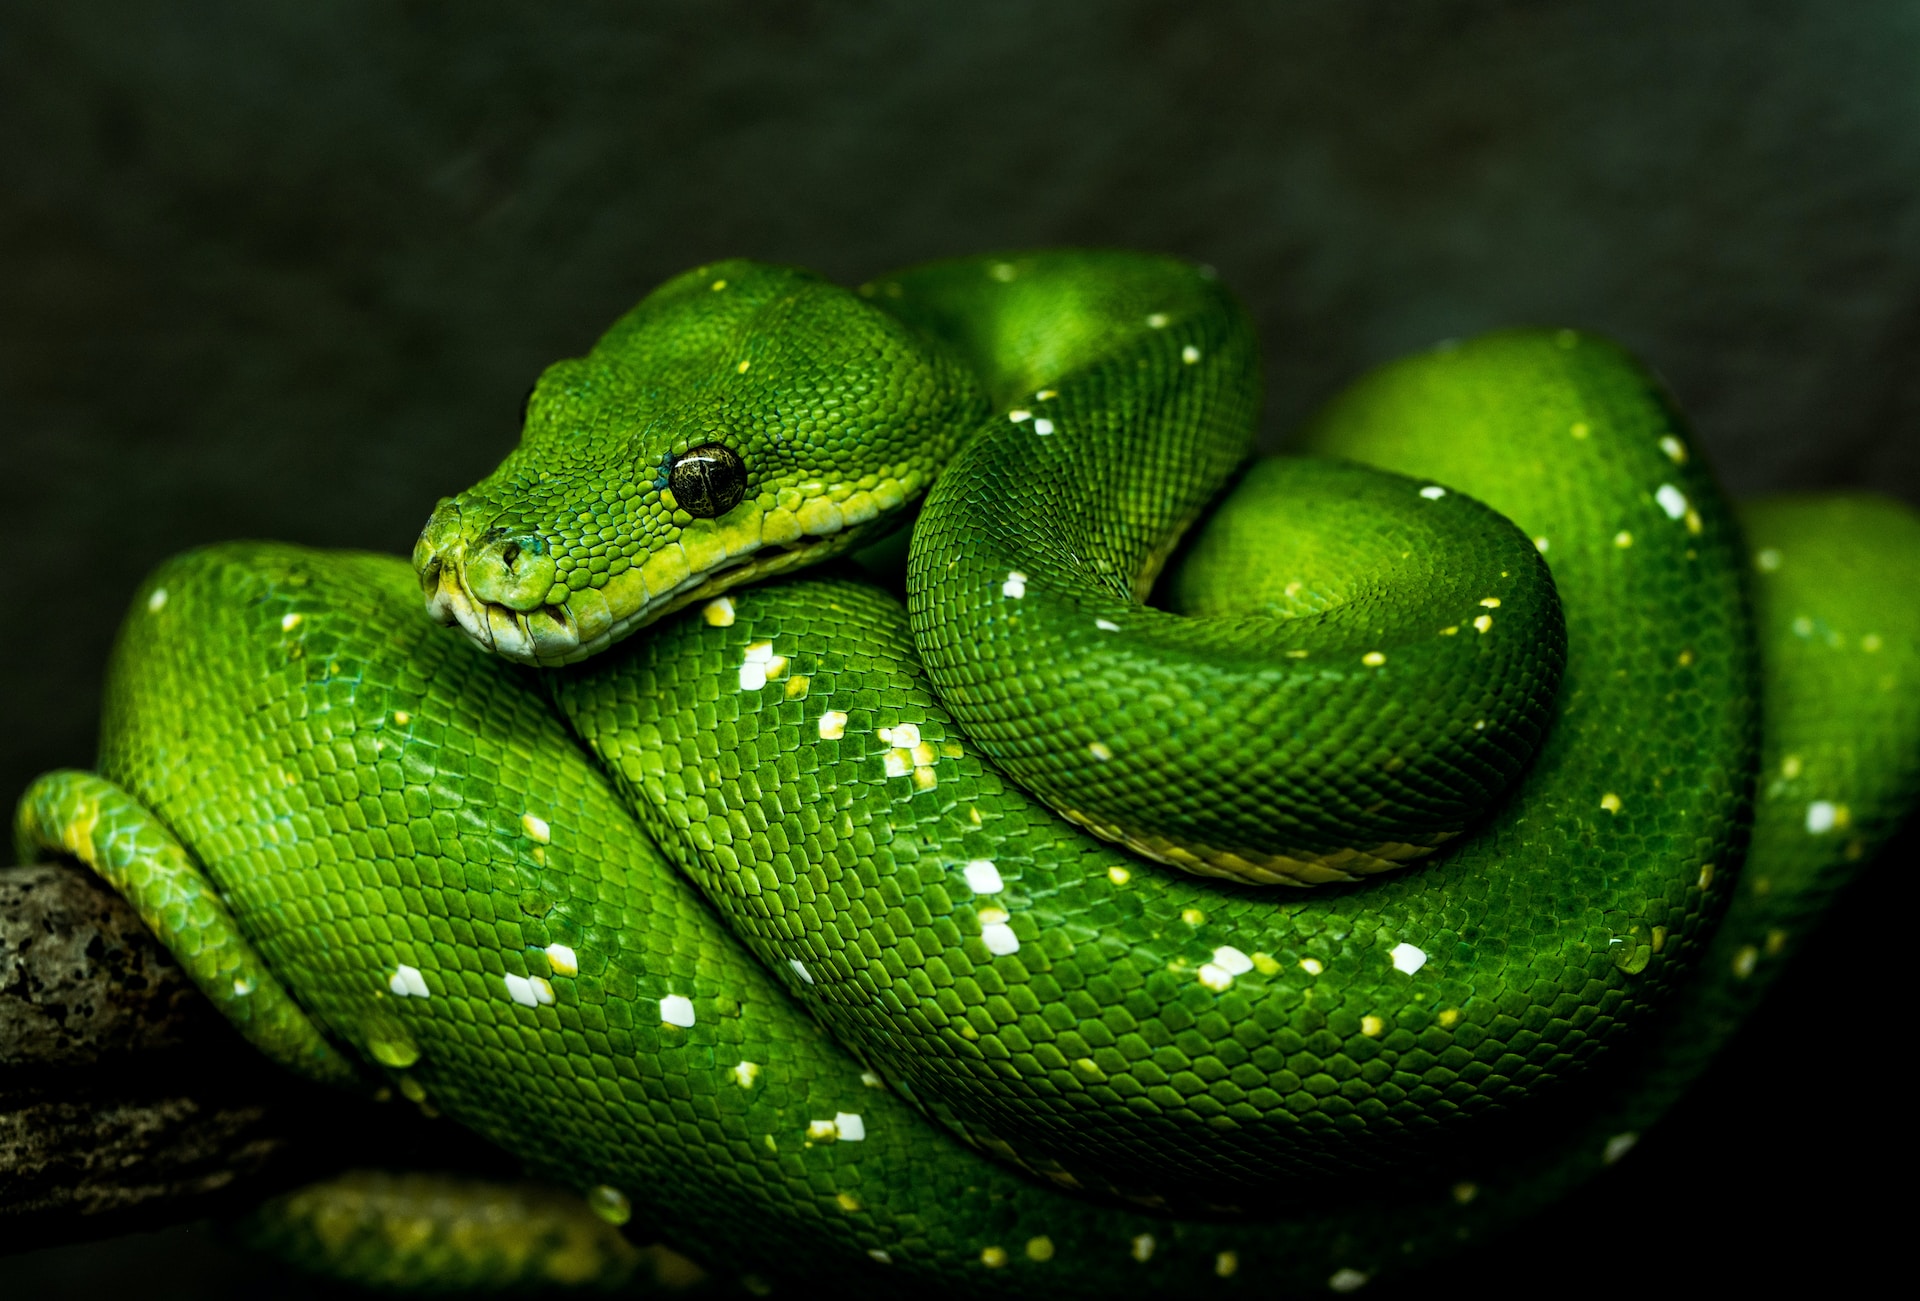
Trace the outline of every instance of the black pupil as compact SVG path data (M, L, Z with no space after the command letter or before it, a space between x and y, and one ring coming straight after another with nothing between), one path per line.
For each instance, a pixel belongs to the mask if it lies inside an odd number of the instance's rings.
M679 507L696 518L715 518L731 510L744 498L747 480L746 467L736 452L723 444L708 444L690 449L675 460L669 475L669 486Z

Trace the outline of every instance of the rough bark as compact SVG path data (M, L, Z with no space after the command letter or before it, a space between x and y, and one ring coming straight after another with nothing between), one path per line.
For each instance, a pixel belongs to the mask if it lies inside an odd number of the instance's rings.
M300 1180L461 1141L419 1121L410 1107L382 1106L304 1084L260 1057L224 1023L123 901L80 867L46 864L0 869L0 1252L114 1234L232 1210Z

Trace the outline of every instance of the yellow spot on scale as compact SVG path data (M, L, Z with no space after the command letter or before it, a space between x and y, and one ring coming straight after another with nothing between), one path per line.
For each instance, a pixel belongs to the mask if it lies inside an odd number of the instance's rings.
M743 1060L732 1068L731 1073L737 1085L744 1090L752 1088L762 1068L757 1063Z
M1493 619L1491 615L1482 614L1473 620L1473 626L1477 632L1484 634L1489 631L1493 623Z
M1874 653L1880 651L1884 645L1882 637L1877 634L1868 634L1861 637L1861 650L1868 653Z
M1456 1184L1451 1191L1453 1199L1456 1203L1463 1206L1471 1203L1477 1196L1479 1190L1473 1182L1463 1181Z
M1461 1014L1459 1008L1449 1008L1441 1011L1437 1017L1438 1024L1443 1028L1451 1028L1459 1022Z
M836 1194L836 1202L842 1211L850 1213L857 1212L862 1209L861 1204L855 1196L846 1192Z
M1239 1264L1237 1252L1229 1250L1220 1252L1216 1257L1214 1271L1217 1276L1223 1278L1231 1277L1237 1272Z
M1028 1258L1037 1262L1051 1261L1055 1253L1055 1248L1050 1238L1043 1235L1031 1238L1026 1245L1026 1254Z
M1182 350L1182 359L1185 364L1195 364L1200 358L1201 354L1199 349L1192 345L1186 345Z
M1690 508L1685 512L1684 519L1685 526L1690 535L1699 536L1703 531L1703 520L1696 508ZM1689 552L1690 559L1693 552Z
M1480 599L1479 604L1483 607L1491 609L1500 607L1502 601L1497 597L1488 597Z
M996 1245L983 1248L980 1254L980 1259L983 1265L990 1269L996 1269L1004 1267L1008 1261L1008 1254L1003 1248Z
M1803 762L1800 756L1796 754L1790 754L1784 757L1781 766L1781 772L1783 777L1789 780L1798 778L1803 770Z
M524 812L521 821L524 833L537 844L550 844L551 833L550 826L546 820L531 812Z
M1042 401L1052 400L1058 396L1057 391L1050 389L1044 389L1038 391L1035 395L1036 399Z
M710 289L715 292L723 291L727 286L728 282L724 279L717 279L711 284Z
M1152 1234L1141 1234L1133 1237L1130 1248L1130 1254L1136 1262L1144 1263L1150 1260L1154 1254L1157 1244L1156 1240Z
M578 960L575 951L568 945L557 943L547 945L544 951L553 975L564 977L572 977L578 975Z
M1440 635L1445 636L1456 636L1459 630L1458 624L1444 628L1440 631Z
M787 699L792 700L804 699L808 694L810 687L810 678L805 675L795 675L787 679L784 689L784 694Z
M1616 547L1623 549L1630 548L1634 541L1632 533L1623 529L1614 536L1613 542Z
M1377 1037L1384 1031L1384 1022L1379 1016L1368 1015L1361 1018L1361 1033L1367 1037Z
M394 723L399 726L405 726L409 724L411 720L411 715L406 711L395 711L392 717Z
M884 770L887 777L897 777L909 775L913 767L911 752L903 749L895 748L887 751L884 757Z
M304 618L298 612L286 614L281 620L280 625L283 631L291 631L299 626Z
M1702 864L1697 880L1697 888L1704 890L1709 887L1713 879L1714 867L1712 863Z
M1317 959L1310 957L1299 960L1298 966L1308 974L1316 976L1323 973L1324 965Z
M1783 559L1782 554L1779 550L1772 548L1767 548L1758 552L1755 557L1756 568L1763 572L1771 573L1777 571L1780 567Z
M916 788L923 791L933 789L937 784L937 777L933 768L929 766L922 765L914 767L913 778Z
M848 717L845 712L837 710L823 711L818 720L817 727L819 736L823 739L835 740L843 738Z
M1590 435L1590 426L1585 422L1575 422L1570 427L1569 431L1572 437L1577 440L1584 440Z
M1755 946L1747 945L1738 950L1732 962L1732 971L1737 978L1745 979L1751 976L1757 964L1759 951Z
M735 609L731 600L725 597L720 597L708 603L703 609L703 618L708 625L716 627L729 627L735 622Z
M1532 539L1533 544L1539 553L1544 554L1549 550L1549 540L1544 536L1537 536Z
M1206 920L1206 915L1202 910L1195 908L1185 908L1180 915L1182 922L1191 926L1197 926L1203 924Z
M1107 869L1108 879L1115 885L1125 885L1131 878L1131 874L1125 867L1114 865Z
M1275 975L1280 969L1280 964L1269 954L1262 952L1257 952L1252 955L1252 961L1255 969L1265 976Z
M1113 757L1113 752L1107 745L1101 742L1094 742L1088 745L1088 750L1092 757L1103 762L1109 760Z
M1622 802L1618 795L1612 792L1606 792L1600 800L1600 807L1611 814L1616 814L1622 809Z
M750 360L741 360L736 367L737 373L744 374L748 372L751 364Z
M1362 657L1363 664L1373 668L1384 664L1386 659L1383 653L1376 651L1368 653Z
M1677 657L1677 663L1681 668L1690 667L1695 661L1695 655L1692 649L1688 648L1681 651Z
M1784 949L1788 936L1786 931L1779 929L1773 929L1768 932L1765 944L1766 953L1770 956L1778 956Z
M1168 324L1170 319L1167 314L1155 312L1149 315L1144 319L1149 328L1158 329L1164 328Z

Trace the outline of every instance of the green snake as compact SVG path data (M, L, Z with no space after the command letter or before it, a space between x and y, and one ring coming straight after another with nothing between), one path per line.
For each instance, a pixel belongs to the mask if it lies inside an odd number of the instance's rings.
M1870 496L1726 504L1658 383L1616 346L1573 330L1516 330L1440 347L1364 377L1310 423L1295 458L1247 462L1260 395L1253 329L1212 273L1165 257L1072 251L941 261L846 291L802 271L736 260L698 268L656 289L582 357L549 367L529 397L522 441L489 478L434 510L411 564L385 556L234 542L174 558L138 590L112 660L98 773L49 773L20 802L20 846L78 855L127 896L215 1003L267 1054L314 1079L401 1095L470 1126L594 1207L765 1286L830 1270L869 1285L1053 1296L1345 1291L1484 1239L1621 1156L1709 1060L1850 871L1889 835L1920 789L1920 609L1920 518Z

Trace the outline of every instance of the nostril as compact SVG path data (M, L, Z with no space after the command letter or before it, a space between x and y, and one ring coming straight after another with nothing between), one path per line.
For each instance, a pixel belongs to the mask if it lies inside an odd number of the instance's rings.
M520 611L530 611L542 605L553 584L556 567L544 540L537 534L506 536L496 534L486 538L479 547L469 552L462 567L462 576L468 589L479 600Z

